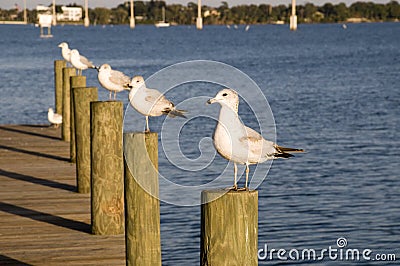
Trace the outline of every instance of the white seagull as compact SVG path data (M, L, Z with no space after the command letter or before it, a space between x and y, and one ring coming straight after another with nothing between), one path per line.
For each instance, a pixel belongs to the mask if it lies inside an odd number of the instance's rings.
M187 112L185 110L181 110L175 109L175 105L157 90L146 88L145 82L142 76L135 76L127 86L130 88L129 99L131 105L140 113L146 117L146 132L150 132L148 121L148 116L156 116L167 115L173 118L177 116L185 118L187 117L184 114Z
M98 77L99 83L106 89L110 91L109 98L111 101L111 95L113 91L114 93L114 101L116 98L116 93L124 90L128 90L130 89L126 86L130 83L131 79L130 77L119 71L113 70L109 64L104 64L99 68Z
M71 63L71 50L69 48L68 43L64 42L61 43L57 46L61 48L61 50L62 56L67 63Z
M77 49L73 49L72 51L71 49L71 63L78 71L78 75L82 75L82 71L88 69L88 68L92 68L97 69L97 67L90 61L85 57L82 54L81 56L79 52Z
M234 184L233 189L237 190L237 164L242 164L246 165L246 178L245 189L247 189L249 170L249 165L255 164L278 158L288 158L293 156L288 152L301 152L305 151L301 149L287 148L279 146L271 141L264 139L259 133L243 124L240 119L238 112L239 98L236 91L229 89L223 89L213 98L207 101L208 104L217 103L221 105L218 122L213 135L213 144L218 153L224 158L234 162Z
M54 127L58 128L59 125L62 124L62 115L55 113L54 114L54 110L51 108L49 108L48 111L48 121L52 124L56 126Z

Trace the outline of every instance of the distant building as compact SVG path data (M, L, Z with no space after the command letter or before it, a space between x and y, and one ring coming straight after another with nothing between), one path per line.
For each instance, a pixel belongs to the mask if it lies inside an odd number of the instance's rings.
M37 17L39 24L45 27L48 27L49 22L51 26L51 19L52 9L49 7L41 5L37 5L36 8L37 13ZM49 20L50 17L50 22Z
M39 13L44 13L51 12L51 7L49 7L42 5L37 5L36 7L36 11Z
M222 14L215 9L211 9L213 10L208 10L204 11L203 16L204 17L214 16L218 17Z
M82 18L82 8L80 7L70 7L62 6L61 9L62 13L57 13L57 20L60 21L80 21Z

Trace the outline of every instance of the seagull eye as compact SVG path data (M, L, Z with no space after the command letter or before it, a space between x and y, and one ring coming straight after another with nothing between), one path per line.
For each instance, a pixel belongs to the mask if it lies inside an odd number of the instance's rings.
M229 94L225 93L221 96L225 96L224 97L228 95Z

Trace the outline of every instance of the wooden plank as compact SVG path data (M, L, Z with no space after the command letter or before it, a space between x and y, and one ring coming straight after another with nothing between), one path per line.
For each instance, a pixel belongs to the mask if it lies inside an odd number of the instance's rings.
M70 144L60 140L61 130L46 126L12 125L0 125L0 251L0 265L125 265L125 243L123 235L111 236L97 236L90 234L90 195L75 193L75 165L68 163Z

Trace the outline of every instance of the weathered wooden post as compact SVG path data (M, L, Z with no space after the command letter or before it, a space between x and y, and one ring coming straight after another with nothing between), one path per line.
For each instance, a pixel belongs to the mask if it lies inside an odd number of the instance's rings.
M54 63L54 71L55 91L55 112L59 114L62 114L62 100L63 88L62 90L63 82L63 70L66 66L66 61L64 60L55 60Z
M227 192L223 190L209 190L202 192L201 221L201 265L245 265L247 266L258 265L258 203L258 191L253 190L249 191L231 191Z
M75 125L74 121L75 117L74 115L75 109L74 103L72 95L72 91L74 88L85 87L86 87L86 77L84 76L71 76L70 81L71 94L71 98L70 107L71 107L70 114L70 124L71 128L70 130L71 134L70 149L70 160L72 163L76 163L76 150L75 131Z
M124 133L124 152L125 158L124 162L125 172L125 204L126 213L125 224L126 232L125 236L126 244L126 265L161 265L160 223L160 210L158 176L158 133L137 133Z
M93 234L102 235L124 234L124 176L122 143L123 119L123 103L119 101L111 101L103 102L99 101L97 102L91 102L91 212L92 230Z
M70 100L71 102L70 96L71 98L70 91L70 77L76 75L76 71L75 68L67 67L63 69L63 82L62 111L62 115L63 119L62 128L62 140L67 141L69 142L71 138L70 129Z
M80 193L90 193L90 188L91 163L90 152L91 147L90 144L90 102L98 100L98 89L95 87L88 87L86 88L73 88L73 98L75 109L74 113L76 149L76 168L77 190Z

